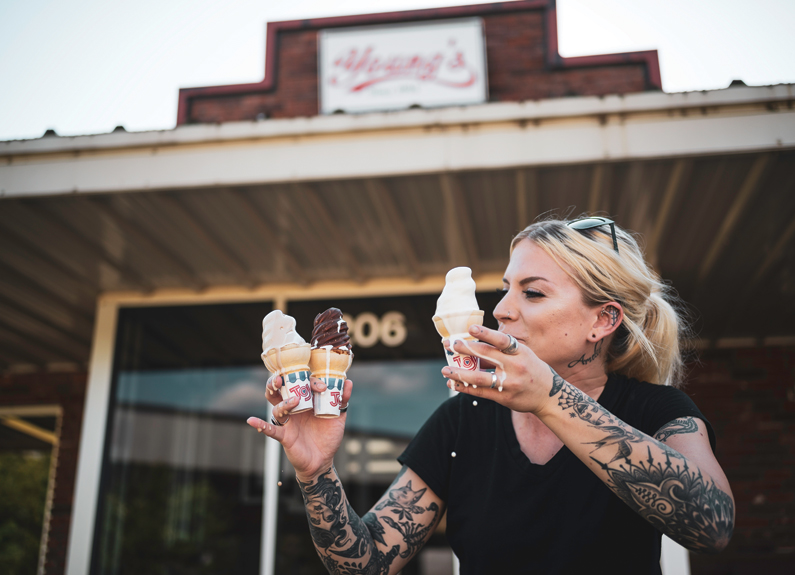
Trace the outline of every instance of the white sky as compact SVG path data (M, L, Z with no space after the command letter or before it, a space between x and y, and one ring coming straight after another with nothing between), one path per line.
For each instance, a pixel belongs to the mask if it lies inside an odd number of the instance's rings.
M477 2L434 0L140 0L128 3L117 0L0 0L0 140L39 137L51 127L61 135L104 133L121 124L130 131L174 128L179 87L258 82L264 77L265 22L469 4ZM649 49L658 49L664 90L670 92L725 88L732 79L741 79L751 86L795 82L795 0L558 0L559 45L563 57Z

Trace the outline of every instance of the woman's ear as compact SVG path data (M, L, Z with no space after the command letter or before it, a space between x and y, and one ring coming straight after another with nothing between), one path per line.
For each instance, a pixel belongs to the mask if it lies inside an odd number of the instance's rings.
M611 334L617 330L623 320L623 310L620 304L616 302L610 302L595 309L598 315L593 326L592 335L593 339L597 341Z

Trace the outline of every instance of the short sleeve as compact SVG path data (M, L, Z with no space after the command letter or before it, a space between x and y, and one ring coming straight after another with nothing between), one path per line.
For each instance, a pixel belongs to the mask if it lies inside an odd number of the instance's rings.
M666 386L656 386L656 392L647 400L644 411L644 426L650 431L645 431L653 437L659 429L676 418L693 417L703 420L706 426L711 447L714 453L716 446L716 439L712 426L695 404L690 397L680 390Z
M433 491L440 498L447 501L451 467L449 454L456 442L460 408L460 401L458 397L453 397L444 402L429 418L403 452L398 458L399 462L413 470Z

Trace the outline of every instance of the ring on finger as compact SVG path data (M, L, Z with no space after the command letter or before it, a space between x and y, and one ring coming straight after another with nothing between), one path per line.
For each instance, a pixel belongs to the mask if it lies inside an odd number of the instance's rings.
M490 389L494 389L496 387L498 379L496 373L497 372L492 372L491 375L491 384Z
M286 425L289 421L290 420L290 416L288 414L286 419L282 422L279 422L272 414L271 419L271 423L276 426L282 427Z
M509 355L514 355L518 353L518 343L515 337L509 334L505 334L509 336L509 345L501 350L502 353Z
M343 413L347 412L348 408L348 404L347 403L343 406L340 406L340 413Z

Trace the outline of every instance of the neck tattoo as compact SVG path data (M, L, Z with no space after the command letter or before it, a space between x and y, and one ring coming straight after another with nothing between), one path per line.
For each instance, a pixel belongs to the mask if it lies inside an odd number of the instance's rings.
M584 353L580 358L569 363L567 367L571 368L578 364L586 365L592 362L600 355L604 340L604 339L597 341L594 347L594 352L590 357L586 358Z

